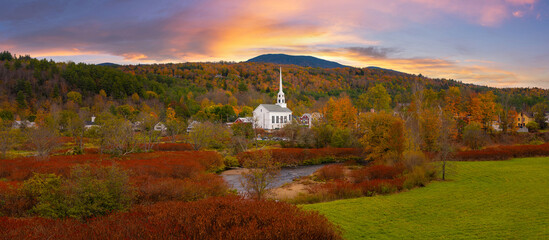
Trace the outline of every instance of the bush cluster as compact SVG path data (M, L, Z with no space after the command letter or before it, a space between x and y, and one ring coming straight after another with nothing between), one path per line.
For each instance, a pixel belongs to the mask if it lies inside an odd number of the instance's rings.
M80 219L109 213L113 211L126 209L130 205L133 195L133 191L129 183L129 177L126 172L116 166L102 167L92 167L88 165L77 165L72 170L70 176L66 178L53 174L35 174L30 178L23 182L20 187L13 186L0 193L0 198L3 202L1 210L3 215L18 216L23 216L27 214L35 214L43 217L58 218L71 217Z
M372 165L374 166L366 166L355 170L351 170L347 176L339 176L339 170L334 171L339 178L328 178L330 179L336 179L323 184L314 185L309 188L309 193L300 195L292 200L295 203L311 203L329 201L340 199L352 198L364 196L371 196L377 194L386 194L402 190L405 179L403 175L404 167L400 166ZM341 168L341 172L343 172L343 166L337 166ZM330 170L331 166L327 166L328 168ZM324 170L322 171L331 172Z
M323 181L330 180L339 180L344 179L345 175L344 169L345 170L344 166L340 165L328 165L321 168L317 171L317 175L320 180L325 180Z
M84 223L71 219L63 219L25 218L21 219L0 217L0 236L4 239L90 239L305 239L342 239L340 230L317 212L304 211L295 206L289 204L269 201L254 201L233 197L223 198L213 198L192 202L165 202L147 206L139 206L126 213L118 213L107 216L90 219Z
M189 151L193 150L193 146L191 144L185 143L158 143L160 144L155 144L152 149L155 151Z
M207 171L214 172L224 168L222 156L214 151L179 151L175 152L160 152L132 154L120 159L106 158L102 155L96 154L87 154L75 156L65 156L63 155L51 156L48 161L38 161L32 157L25 157L13 159L0 159L0 178L5 178L16 181L22 181L31 177L33 173L52 173L62 176L67 177L74 165L81 164L92 163L96 165L110 165L116 161L121 167L132 171L134 175L153 175L159 177L180 175L186 177L195 172Z
M522 145L502 146L490 147L480 150L462 151L456 153L456 160L463 161L475 161L498 160L505 160L513 158L527 157L544 156L549 156L549 143L538 145Z
M314 149L292 148L284 148L280 149L258 150L259 151L269 151L269 152L273 159L284 166L312 165L335 162L342 162L355 159L360 160L362 155L362 149L354 148L322 148ZM237 155L237 159L241 165L253 157L252 152L242 152Z
M126 205L122 207L113 206L109 201L116 200L113 196L104 193L117 189L118 185L128 182L134 191L131 200L136 203L151 204L161 201L191 201L214 196L222 196L228 194L228 188L221 176L211 173L223 168L223 159L218 153L205 151L182 151L178 152L160 152L132 154L121 159L100 160L101 155L89 154L78 156L52 156L49 161L37 161L33 158L23 158L8 160L0 160L0 177L10 181L9 184L0 181L0 215L15 216L37 215L51 217L78 216L87 217L103 214L118 209L124 209ZM86 202L78 197L78 193L100 198L106 203L100 206L91 206L96 210L87 208L77 209L70 207L80 202ZM112 180L114 175L108 177L98 169L110 169L114 162L128 173L128 180ZM87 171L71 172L74 167L81 164L87 164ZM91 176L85 172L92 172Z

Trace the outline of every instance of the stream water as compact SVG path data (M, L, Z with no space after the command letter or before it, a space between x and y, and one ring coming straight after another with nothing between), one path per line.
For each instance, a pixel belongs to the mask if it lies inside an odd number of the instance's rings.
M279 174L273 183L272 188L279 187L286 183L292 182L295 179L301 177L310 175L325 165L313 165L309 166L301 166L290 168L282 168ZM243 186L241 184L241 175L237 174L233 175L221 174L225 181L228 183L229 187L235 189L240 193L244 192Z

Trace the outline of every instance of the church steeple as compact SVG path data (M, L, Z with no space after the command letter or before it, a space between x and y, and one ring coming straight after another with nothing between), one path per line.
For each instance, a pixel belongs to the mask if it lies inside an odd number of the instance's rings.
M279 90L278 94L277 101L276 105L278 105L284 108L286 108L286 106L285 97L283 92L282 77L281 66L280 68L280 75Z

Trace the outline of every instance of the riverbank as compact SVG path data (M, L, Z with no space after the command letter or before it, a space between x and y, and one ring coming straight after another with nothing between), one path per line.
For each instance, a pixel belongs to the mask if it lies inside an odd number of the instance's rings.
M279 200L283 200L295 197L300 193L305 193L311 184L318 184L308 178L308 177L327 164L323 164L321 165L302 166L291 168L282 168L279 174L272 185L272 191L268 197ZM242 173L247 173L248 169L242 168L237 168L231 169L225 171L220 174L231 189L236 189L239 194L243 194L246 192L241 184Z

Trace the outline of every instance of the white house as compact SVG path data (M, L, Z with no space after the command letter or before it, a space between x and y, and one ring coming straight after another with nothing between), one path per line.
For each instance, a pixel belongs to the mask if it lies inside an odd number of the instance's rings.
M98 126L96 122L95 124L95 118L97 117L93 116L91 117L91 121L85 121L85 129L89 129L93 127L97 127Z
M166 125L161 122L158 122L154 127L154 131L159 131L163 132L167 130L167 129Z
M36 128L37 126L35 122L31 122L27 120L23 120L25 121L14 121L12 125L12 128L18 129L23 128Z
M193 131L194 127L198 124L200 123L197 121L193 121L189 123L187 128L187 132L189 133Z
M282 74L280 68L280 75L279 90L276 104L260 104L253 112L253 117L257 127L260 128L267 129L265 130L279 129L292 121L292 110L288 109L286 104L282 86Z

